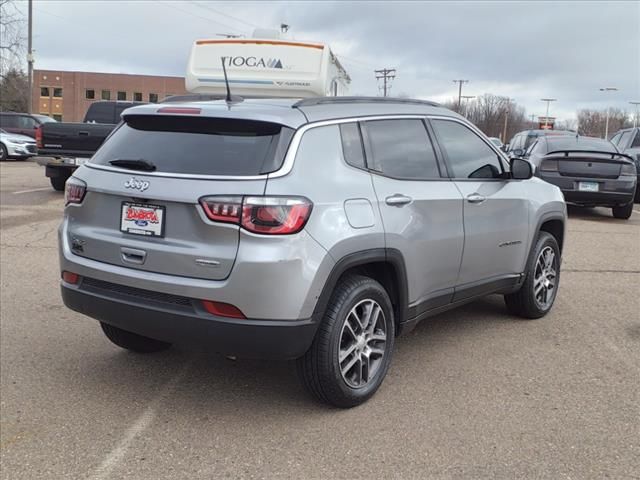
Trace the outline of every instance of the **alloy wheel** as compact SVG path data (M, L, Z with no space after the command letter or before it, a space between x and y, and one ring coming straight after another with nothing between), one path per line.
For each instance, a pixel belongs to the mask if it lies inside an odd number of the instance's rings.
M535 300L539 307L545 310L550 307L554 299L557 281L557 262L556 255L552 247L547 246L540 252L535 266L533 287Z

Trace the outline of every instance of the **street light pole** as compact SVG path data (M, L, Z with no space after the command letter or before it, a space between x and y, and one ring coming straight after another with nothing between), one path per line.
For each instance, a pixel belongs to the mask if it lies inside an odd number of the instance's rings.
M550 103L558 100L554 98L543 98L540 100L546 102L546 108L545 125L545 129L548 129L549 108Z
M34 63L32 47L32 35L33 13L33 4L32 0L28 0L28 51L27 55L28 71L28 102L27 107L28 111L27 113L31 114L33 109L33 63Z
M607 108L606 112L605 133L603 138L606 139L608 138L609 125L610 109L610 105L608 105ZM615 87L605 87L598 89L602 92L613 91L619 90Z
M512 99L508 98L507 99L507 104L506 108L504 124L503 131L503 138L501 139L503 143L506 143L507 128L508 122L508 118L510 114L510 104Z
M639 116L640 118L640 112L639 110L640 102L636 101L630 101L629 103L635 106L635 110L636 110L634 117L634 128L637 127L638 121Z

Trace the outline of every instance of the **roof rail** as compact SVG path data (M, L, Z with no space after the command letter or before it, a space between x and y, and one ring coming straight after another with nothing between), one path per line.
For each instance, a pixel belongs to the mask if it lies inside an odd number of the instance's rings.
M351 96L339 96L337 97L314 97L303 99L292 105L293 108L329 104L362 103L380 103L403 104L423 105L437 107L441 105L432 101L405 98L383 97Z

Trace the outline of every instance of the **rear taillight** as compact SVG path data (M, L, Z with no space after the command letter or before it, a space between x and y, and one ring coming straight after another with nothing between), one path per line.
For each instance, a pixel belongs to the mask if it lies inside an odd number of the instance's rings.
M86 183L81 180L74 177L70 177L65 184L65 205L74 204L80 204L83 200L86 193Z
M42 135L42 126L38 126L35 131L35 135L36 145L38 149L42 149L43 148Z
M541 163L540 170L543 171L553 171L557 172L559 168L558 165L558 161L556 160L543 160Z
M635 165L631 163L624 163L621 168L620 175L625 175L636 176L637 174Z
M312 202L303 197L271 197L253 196L239 197L212 196L202 198L200 202L207 217L213 221L238 224L248 231L253 233L273 235L283 235L297 233L303 229L310 215L312 208Z

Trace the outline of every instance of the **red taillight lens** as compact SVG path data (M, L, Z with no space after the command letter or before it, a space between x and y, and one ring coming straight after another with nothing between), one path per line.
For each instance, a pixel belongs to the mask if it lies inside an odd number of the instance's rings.
M310 215L312 208L312 202L303 197L262 197L258 196L236 197L212 196L203 198L199 201L207 217L213 221L238 224L248 231L261 234L281 235L298 233L304 227Z
M62 278L66 283L73 284L77 284L80 278L78 274L71 272L67 271L63 271L62 274Z
M43 148L42 135L42 126L38 126L35 131L35 135L36 145L38 149L42 149Z
M245 197L243 204L242 225L246 230L256 233L281 235L297 233L303 228L309 217L312 206L311 202L305 198L281 197Z
M219 316L234 318L244 319L246 318L242 312L238 308L233 305L225 303L206 300L202 300L203 306L208 313Z
M208 218L214 221L239 224L242 212L242 197L232 197L215 196L211 197L206 197L200 200L200 202Z
M70 177L65 184L65 205L74 204L80 204L84 198L86 191L86 183L74 177Z

